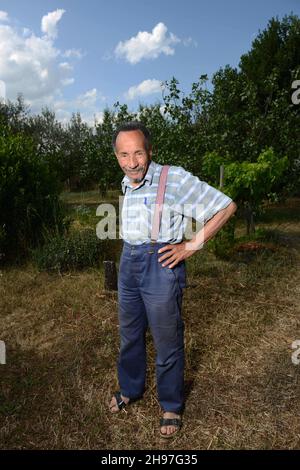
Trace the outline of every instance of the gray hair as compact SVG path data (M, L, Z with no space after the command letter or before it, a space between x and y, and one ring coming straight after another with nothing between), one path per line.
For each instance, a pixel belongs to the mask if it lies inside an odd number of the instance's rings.
M152 145L151 140L151 136L149 131L145 125L138 121L129 121L131 122L122 123L115 131L112 138L112 144L114 151L116 148L116 140L119 133L122 132L138 130L142 132L144 136L144 141L145 149L148 153L151 148Z

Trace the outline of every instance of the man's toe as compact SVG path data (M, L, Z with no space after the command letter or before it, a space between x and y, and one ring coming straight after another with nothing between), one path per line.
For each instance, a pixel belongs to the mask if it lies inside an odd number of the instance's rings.
M119 406L117 404L116 398L117 397L113 396L109 406L110 410L110 411L114 413L119 411ZM130 399L126 397L123 397L123 395L121 395L121 399L126 403L124 404L128 404L128 403Z
M176 430L177 429L173 426L162 426L161 429L161 434L165 435L169 435L174 433Z
M115 397L113 397L110 403L109 407L111 412L116 412L118 409Z

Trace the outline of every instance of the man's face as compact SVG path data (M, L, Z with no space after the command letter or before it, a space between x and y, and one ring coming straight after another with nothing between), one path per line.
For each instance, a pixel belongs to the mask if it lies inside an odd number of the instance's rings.
M134 186L138 185L143 179L147 171L152 156L152 152L151 148L147 154L145 147L144 134L138 130L134 130L132 131L121 131L118 135L116 141L115 155L116 155L119 164L125 174L130 178L131 182Z

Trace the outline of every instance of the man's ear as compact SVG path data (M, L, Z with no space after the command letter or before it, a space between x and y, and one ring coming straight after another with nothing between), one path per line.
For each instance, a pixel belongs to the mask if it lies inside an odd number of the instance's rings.
M149 152L148 152L150 160L152 159L152 146L150 146Z

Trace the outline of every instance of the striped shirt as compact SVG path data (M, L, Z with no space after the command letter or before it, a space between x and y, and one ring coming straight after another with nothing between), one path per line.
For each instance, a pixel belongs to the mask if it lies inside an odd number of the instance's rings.
M223 193L182 168L177 166L170 166L168 173L160 230L157 242L180 243L184 238L192 238L186 235L188 224L193 219L200 223L201 227L218 212L226 207L231 203L232 199ZM121 205L121 221L120 236L129 243L138 245L151 242L151 230L160 173L163 166L151 160L147 171L141 183L134 187L130 184L130 179L126 174L122 181L122 191L124 196ZM200 230L198 223L196 231Z

